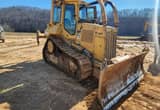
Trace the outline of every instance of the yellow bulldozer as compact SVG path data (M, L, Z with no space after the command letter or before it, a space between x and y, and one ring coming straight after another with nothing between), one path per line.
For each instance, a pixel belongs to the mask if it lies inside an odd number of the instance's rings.
M125 95L134 88L143 77L144 74L143 63L144 58L148 51L143 50L141 54L130 56L116 56L116 48L118 27L119 21L116 7L111 1L107 0L97 0L90 2L87 0L52 0L52 6L50 15L50 22L48 25L45 33L47 38L45 45L43 49L43 57L46 62L62 70L69 76L73 77L78 81L82 82L89 78L94 77L97 81L98 89L98 93L97 97L101 105L104 110L110 109L114 104L118 102L121 97ZM114 26L107 26L107 6L111 6L113 10L114 22Z
M148 22L147 20L144 24L144 30L141 36L141 40L148 41L155 41L153 39L153 35L152 31L153 23ZM158 31L159 33L160 31L160 24L158 24ZM160 40L160 35L158 32L159 35L159 42Z

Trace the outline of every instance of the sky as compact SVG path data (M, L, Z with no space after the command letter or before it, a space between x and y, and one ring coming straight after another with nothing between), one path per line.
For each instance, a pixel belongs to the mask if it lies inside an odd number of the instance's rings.
M13 6L27 6L36 7L44 9L50 9L51 5L51 0L0 0L0 8L8 7ZM110 0L113 1L115 5L116 5L118 9L136 9L149 8L153 8L154 6L154 4L155 0ZM87 0L90 1L94 1L92 0Z

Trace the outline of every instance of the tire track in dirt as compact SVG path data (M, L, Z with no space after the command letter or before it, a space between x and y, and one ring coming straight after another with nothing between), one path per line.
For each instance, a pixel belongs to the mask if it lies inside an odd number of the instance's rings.
M16 46L13 48L14 47L10 48L6 48L6 49L1 51L0 49L0 54L9 54L7 53L18 51L24 49L30 48L37 47L35 44L31 44L29 45L24 46L18 47L20 46Z

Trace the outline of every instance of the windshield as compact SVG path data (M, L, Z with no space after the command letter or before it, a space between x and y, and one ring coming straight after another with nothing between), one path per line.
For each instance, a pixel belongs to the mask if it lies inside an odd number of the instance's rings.
M91 5L93 4L89 5L81 5L79 13L79 22L83 22L94 23L100 23L101 21L101 9L98 3L95 4Z
M83 21L90 22L94 22L94 21L96 18L95 12L94 8L90 7L86 8L88 7L84 7L80 9L80 15L79 13L80 17L80 20Z

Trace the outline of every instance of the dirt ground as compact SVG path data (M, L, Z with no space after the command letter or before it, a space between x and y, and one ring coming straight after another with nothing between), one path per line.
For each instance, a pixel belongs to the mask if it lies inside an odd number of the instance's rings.
M80 84L73 79L68 77L62 72L53 67L52 67L45 63L42 59L42 50L45 40L46 39L42 39L40 46L37 46L34 33L27 33L29 34L21 33L6 33L6 43L0 45L0 102L8 102L11 106L11 110L67 110L80 101L87 93L87 89L83 88ZM122 103L118 110L160 110L160 77L153 77L146 73L145 77L137 91L132 94L130 98L123 102ZM153 53L154 53L152 44L144 42L139 42L119 41L118 46L118 54L124 54L132 52L140 52L141 49L146 46L150 48L150 52L147 56L145 60L145 69L147 70L148 66L152 61Z
M123 102L122 103L118 109L119 110L160 110L160 76L152 76L151 73L147 72L150 64L152 64L154 56L154 47L152 43L144 42L138 42L120 41L118 45L119 48L118 51L119 54L131 53L136 52L136 53L143 49L143 48L147 47L151 50L150 51L147 55L144 61L144 68L146 72L144 79L142 81L136 91L132 94L131 95L128 99Z
M6 35L6 43L4 44L0 44L0 90L4 90L10 88L12 89L2 94L0 94L0 101L7 101L12 106L12 110L66 110L68 109L77 102L83 97L84 97L87 90L86 89L81 87L81 85L71 78L67 77L63 73L52 67L46 64L42 59L42 49L45 40L42 40L40 46L37 46L35 38L35 34L15 34L11 33ZM24 85L16 88L15 87L19 85Z

